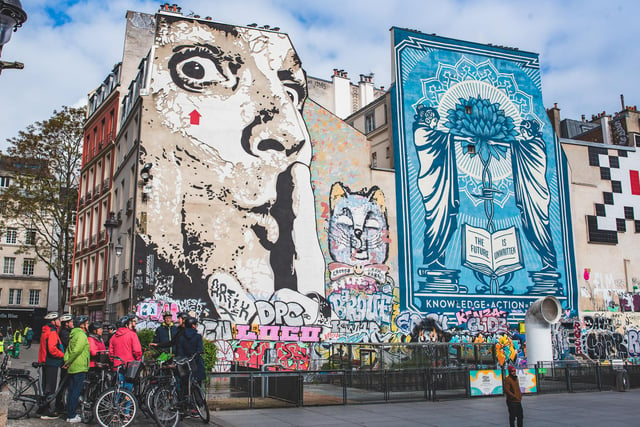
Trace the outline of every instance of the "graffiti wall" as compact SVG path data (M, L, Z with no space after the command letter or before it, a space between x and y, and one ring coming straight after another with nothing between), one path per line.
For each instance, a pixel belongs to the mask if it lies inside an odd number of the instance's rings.
M392 32L394 51L395 87L393 105L393 119L396 160L399 255L405 262L400 267L400 310L441 315L475 330L504 332L507 323L514 324L522 320L530 303L545 295L553 295L562 302L564 309L575 312L577 308L576 284L574 276L570 219L567 214L564 161L542 103L538 54L465 42L394 28Z
M360 133L306 97L306 74L286 34L254 28L236 27L176 16L159 15L148 94L143 94L145 106L141 128L139 170L145 169L152 177L144 179L138 199L135 261L136 277L144 289L144 299L137 304L138 328L155 328L160 324L162 311L187 311L201 319L199 327L205 339L216 340L221 357L218 370L226 369L231 361L250 364L276 363L291 369L306 369L321 350L314 346L328 341L357 342L384 342L392 339L398 303L394 173L371 172L368 140Z

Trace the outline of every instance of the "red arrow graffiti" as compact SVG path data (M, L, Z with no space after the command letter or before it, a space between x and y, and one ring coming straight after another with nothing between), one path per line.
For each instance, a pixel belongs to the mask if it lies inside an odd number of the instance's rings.
M193 110L190 114L189 112L190 120L190 124L193 125L199 125L200 121L201 114L196 110Z

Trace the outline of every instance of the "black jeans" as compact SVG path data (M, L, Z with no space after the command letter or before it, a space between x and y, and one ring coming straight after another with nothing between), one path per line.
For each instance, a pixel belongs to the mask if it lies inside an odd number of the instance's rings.
M57 380L59 367L55 366L43 366L43 392L46 396L51 395L56 391L57 385ZM50 411L49 405L39 408L40 412L46 411Z
M515 421L517 417L517 427L523 427L523 408L520 402L507 402L508 409L509 415L509 423L510 427L515 427Z

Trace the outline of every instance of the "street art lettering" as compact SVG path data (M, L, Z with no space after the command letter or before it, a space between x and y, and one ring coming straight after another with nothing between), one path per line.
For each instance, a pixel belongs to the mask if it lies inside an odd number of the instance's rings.
M233 344L234 350L234 360L239 363L248 366L259 367L267 363L278 365L286 370L307 370L309 366L310 360L309 347L305 344L256 341L238 341Z
M407 261L401 270L400 309L424 313L436 312L453 317L462 310L495 308L509 312L508 321L514 325L522 319L531 302L544 295L555 295L572 314L577 308L576 282L570 264L573 258L569 235L571 228L564 193L563 179L566 167L542 103L537 55L447 39L410 30L394 28L392 32L396 73L393 109L397 194L399 257ZM505 331L503 317L495 317L500 326L490 325L489 330ZM474 331L488 328L472 319ZM476 306L463 307L467 300Z
M379 324L388 324L390 321L390 317L392 309L393 296L388 294L378 293L367 295L351 295L350 291L343 290L329 295L329 301L333 309L340 319L352 321L374 321Z

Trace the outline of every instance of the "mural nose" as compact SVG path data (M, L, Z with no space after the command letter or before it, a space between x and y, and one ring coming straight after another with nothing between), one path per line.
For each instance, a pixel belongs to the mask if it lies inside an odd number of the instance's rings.
M300 124L291 114L283 113L281 109L274 107L275 108L261 110L251 123L244 129L241 143L244 150L251 155L258 157L261 153L278 152L284 152L286 156L290 156L300 151L306 141L304 132Z

